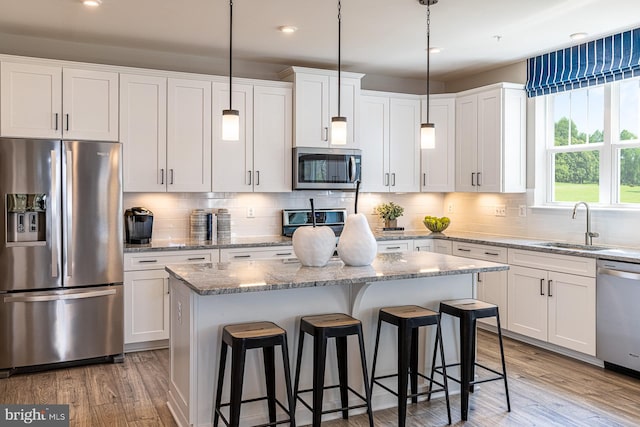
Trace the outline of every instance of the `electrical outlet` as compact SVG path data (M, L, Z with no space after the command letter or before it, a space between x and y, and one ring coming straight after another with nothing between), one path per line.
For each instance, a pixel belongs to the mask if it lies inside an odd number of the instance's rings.
M447 209L447 213L451 213L450 214L454 213L454 205L453 203L449 203Z
M526 217L527 211L527 206L525 205L519 205L519 216L522 217Z
M249 218L254 218L255 216L255 209L252 207L248 207L246 213L246 217Z
M504 205L496 205L494 214L495 216L504 217L506 216L506 206Z

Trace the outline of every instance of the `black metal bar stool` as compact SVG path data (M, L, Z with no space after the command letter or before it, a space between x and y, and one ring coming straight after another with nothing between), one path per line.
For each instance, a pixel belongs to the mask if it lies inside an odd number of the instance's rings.
M371 405L371 396L368 379L361 321L345 314L333 314L306 316L301 318L300 324L297 363L295 378L295 401L299 400L312 412L313 420L312 427L320 427L322 415L335 412L342 412L342 419L348 419L348 410L366 407L370 426L373 427L373 417ZM364 385L365 397L348 386L347 355L347 337L356 334L358 338ZM305 332L314 338L313 375L313 389L299 390L299 382ZM329 338L336 338L336 343L339 379L339 385L324 386L327 343ZM322 411L324 389L340 388L341 408ZM349 406L348 395L349 390L365 403ZM299 395L308 392L312 392L312 406L304 401Z
M440 313L460 318L460 348L461 354L459 363L447 364L440 367L435 367L435 351L434 355L434 363L431 369L437 371L454 366L460 366L460 379L448 375L448 378L461 384L461 419L465 422L468 418L469 393L473 391L473 385L502 379L504 383L508 413L511 409L508 389L506 368L502 338L498 306L485 302L473 299L461 299L457 300L441 301L439 309ZM476 327L476 319L496 316L498 338L500 349L502 368L502 373L477 363L475 359ZM476 366L486 370L496 375L478 380L474 380Z
M291 383L286 331L273 323L265 321L228 325L223 328L217 389L214 407L214 415L213 426L217 427L220 417L227 426L235 427L239 426L241 404L263 400L267 400L269 416L269 422L260 426L274 426L278 424L290 423L290 426L295 427L294 410L294 403ZM259 348L263 349L267 396L252 399L242 400L242 393L246 351ZM275 374L275 360L274 347L281 346L288 403L288 407L284 406L276 397ZM221 403L223 385L227 351L227 346L232 348L230 403ZM289 418L277 421L276 404L287 414ZM221 407L230 406L228 422L221 411Z
M378 322L373 363L371 389L377 384L398 397L398 427L404 427L406 420L407 399L411 397L412 403L417 403L419 396L430 394L444 390L449 424L451 424L451 416L444 355L439 317L438 313L419 306L411 305L404 306L386 307L379 310ZM418 336L419 328L431 325L436 325L436 347L439 343L440 356L443 362L442 375L443 379L442 383L435 381L432 372L430 378L418 371ZM375 372L377 361L381 326L383 321L396 326L398 331L397 350L398 357L397 364L397 373L376 377ZM379 381L390 377L398 377L396 392ZM418 392L418 376L429 381L429 391ZM408 380L410 376L411 394L408 393ZM433 389L433 383L439 386L439 389ZM439 349L433 349L435 353Z

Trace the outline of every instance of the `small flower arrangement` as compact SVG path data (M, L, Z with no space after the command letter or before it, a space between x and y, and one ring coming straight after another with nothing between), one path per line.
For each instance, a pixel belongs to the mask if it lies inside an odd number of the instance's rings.
M376 207L376 212L380 218L386 221L394 220L403 215L404 208L398 205L393 202L384 203Z

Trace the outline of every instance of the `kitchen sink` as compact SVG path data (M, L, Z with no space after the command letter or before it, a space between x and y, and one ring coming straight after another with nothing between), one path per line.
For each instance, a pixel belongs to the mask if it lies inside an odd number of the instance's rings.
M589 245L573 243L553 242L546 242L539 245L542 246L551 248L568 249L580 250L591 251L596 251L607 250L611 248L601 246Z

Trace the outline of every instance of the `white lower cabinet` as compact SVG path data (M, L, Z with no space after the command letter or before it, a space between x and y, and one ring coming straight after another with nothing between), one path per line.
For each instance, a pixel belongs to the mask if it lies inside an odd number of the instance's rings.
M272 247L252 247L236 248L220 249L220 262L227 262L253 260L275 259L290 260L294 260L295 256L292 246L280 246Z
M164 269L167 264L213 262L217 260L217 250L207 251L178 251L154 253L128 253L124 255L125 266L124 277L125 347L126 351L167 346L170 334L169 327L169 299L168 274Z
M493 304L498 305L501 321L501 329L508 329L508 275L507 271L498 271L496 272L485 272L477 274L477 299ZM500 263L507 263L507 248L458 242L453 242L453 255L469 258ZM495 326L496 322L495 318L479 319L480 322Z
M420 251L433 252L442 254L451 255L452 253L452 243L451 241L436 239L415 239L414 242L414 251Z
M393 240L391 241L382 241L377 243L378 249L378 253L406 252L414 250L414 244L413 240Z
M508 295L508 330L590 355L595 356L596 332L596 292L595 259L519 250L509 250ZM516 261L525 265L516 265Z

